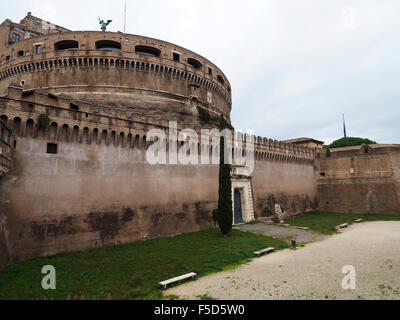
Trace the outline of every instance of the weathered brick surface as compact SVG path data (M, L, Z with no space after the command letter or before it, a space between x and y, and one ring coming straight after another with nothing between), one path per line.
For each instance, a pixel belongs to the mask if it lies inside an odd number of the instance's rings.
M320 203L320 210L333 212L356 213L387 214L400 214L400 145L371 145L368 149L368 153L361 147L344 148L333 151L329 157L323 152L318 154L316 162L316 169L318 196Z

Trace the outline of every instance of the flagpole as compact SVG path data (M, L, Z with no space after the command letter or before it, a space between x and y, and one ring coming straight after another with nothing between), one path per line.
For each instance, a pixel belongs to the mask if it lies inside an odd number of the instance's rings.
M127 13L126 9L127 7L126 0L125 0L124 13L124 33L126 33L126 11Z

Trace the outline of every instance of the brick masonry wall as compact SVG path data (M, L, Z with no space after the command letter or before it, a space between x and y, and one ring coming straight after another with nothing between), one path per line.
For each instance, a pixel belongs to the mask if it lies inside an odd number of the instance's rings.
M256 161L255 171L253 175L254 203L255 217L269 217L275 214L275 205L280 205L283 211L284 217L286 217L302 213L310 212L317 209L319 202L317 197L317 193L314 172L314 167L312 163L306 161L293 163L274 160L276 161Z
M11 259L24 259L139 240L200 230L213 226L211 212L217 207L219 165L181 166L150 166L145 159L145 151L149 143L146 139L147 130L154 128L169 124L162 119L155 124L150 118L126 119L126 114L111 114L102 110L97 113L92 113L90 107L78 102L80 112L65 108L59 98L60 107L34 102L42 96L38 92L32 101L21 101L18 88L11 89L9 99L0 99L0 116L6 117L10 127L15 131L16 148L13 152L11 169L0 183L0 207L7 217L8 247ZM290 213L299 212L315 203L314 195L311 189L304 190L303 178L313 179L312 171L314 155L313 150L258 137L253 154L256 160L254 192L263 204L272 194ZM50 119L49 127L44 131L37 128L38 115L46 113ZM57 143L57 154L47 154L47 143ZM286 193L285 188L295 183L296 185ZM283 179L275 174L281 170ZM285 198L291 199L286 206ZM180 123L178 127L187 127Z
M320 201L319 209L324 211L344 213L375 214L400 214L400 145L370 145L367 154L363 147L354 147L337 149L332 152L331 156L327 156L324 151L318 154L316 162L316 174L318 193L318 197Z
M17 141L17 147L13 156L13 166L0 185L1 208L7 214L7 227L10 258L18 260L55 254L61 252L85 249L201 230L212 226L212 210L217 206L218 186L218 166L152 166L145 161L145 151L137 148L123 148L94 144L89 145L77 143L58 143L58 154L46 154L47 140L40 138L20 137Z

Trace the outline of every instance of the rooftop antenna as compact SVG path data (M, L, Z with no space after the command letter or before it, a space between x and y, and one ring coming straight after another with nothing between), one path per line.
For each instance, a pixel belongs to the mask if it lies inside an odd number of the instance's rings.
M126 33L126 23L127 9L126 11L127 7L127 3L126 0L125 0L124 13L124 33Z

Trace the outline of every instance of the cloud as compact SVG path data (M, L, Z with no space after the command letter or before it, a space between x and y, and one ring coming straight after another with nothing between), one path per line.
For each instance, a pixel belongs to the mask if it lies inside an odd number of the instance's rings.
M232 120L235 127L254 129L257 135L279 139L286 139L304 136L330 141L342 136L341 114L346 113L349 134L367 137L382 142L399 142L400 94L397 76L400 71L400 43L397 38L400 33L400 2L396 0L346 0L326 1L304 0L254 0L250 1L228 0L165 0L139 1L127 0L127 31L172 42L199 53L217 64L230 80L233 92L233 105ZM123 18L124 0L53 1L47 0L20 0L0 5L1 18L22 19L27 11L73 30L99 30L98 17L114 19L109 31L123 30Z

